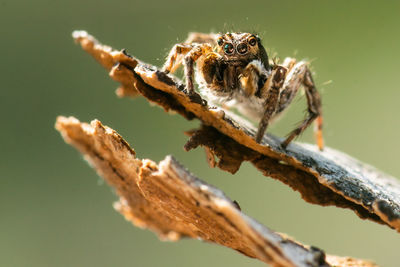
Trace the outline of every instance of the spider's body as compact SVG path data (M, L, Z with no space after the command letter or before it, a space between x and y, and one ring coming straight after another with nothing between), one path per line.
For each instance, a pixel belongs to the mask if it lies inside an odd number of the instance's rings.
M178 68L182 61L185 67L186 87L188 94L194 94L193 76L195 75L201 94L205 95L209 101L238 109L243 114L253 119L260 121L255 141L260 142L270 121L281 113L290 103L302 84L305 88L308 104L309 115L300 126L290 133L289 137L283 142L284 148L318 117L317 140L319 147L323 149L321 107L320 98L312 80L311 74L305 62L296 63L295 59L287 58L282 65L274 64L270 65L266 51L262 45L259 37L249 33L227 33L222 35L193 33L184 44L176 44L171 51L164 66L165 72L173 72ZM196 61L196 72L194 65Z

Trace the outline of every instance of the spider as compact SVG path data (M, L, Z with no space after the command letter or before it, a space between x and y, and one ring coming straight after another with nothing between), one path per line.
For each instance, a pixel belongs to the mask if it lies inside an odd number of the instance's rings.
M313 82L311 73L305 61L298 62L293 58L286 58L281 65L274 62L269 61L267 53L258 36L250 33L228 33L222 34L191 33L184 43L176 44L171 50L163 67L164 72L173 73L183 64L186 84L186 91L189 96L195 94L193 81L194 77L199 86L200 94L204 95L210 102L220 104L226 107L234 107L241 113L250 118L259 121L258 128L255 138L256 142L260 143L270 122L277 118L290 104L301 86L304 87L308 108L308 116L292 131L288 135L281 145L285 149L291 141L298 136L316 119L315 135L319 149L323 150L321 98Z

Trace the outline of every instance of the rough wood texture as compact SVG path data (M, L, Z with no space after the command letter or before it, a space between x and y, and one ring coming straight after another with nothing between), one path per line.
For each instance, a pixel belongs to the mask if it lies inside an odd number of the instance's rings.
M232 248L250 257L256 258L274 266L307 266L311 267L318 266L375 266L372 262L334 256L328 256L327 261L323 251L317 248L304 246L265 227L241 212L238 205L225 196L223 192L207 184L195 177L186 170L169 155L157 165L154 161L137 159L135 152L119 134L95 120L90 124L82 123L74 118L58 117L56 127L61 133L66 142L76 147L90 164L116 191L120 198L115 207L126 219L143 228L148 228L155 232L163 239L175 241L184 236L200 239Z
M198 95L190 98L184 93L184 85L174 76L168 75L129 56L124 52L113 51L110 47L101 45L92 37L85 32L79 31L73 33L73 37L88 52L92 55L109 71L111 77L123 85L117 92L119 96L128 96L135 95L139 92L150 101L161 106L167 111L175 111L188 119L199 118L205 126L197 131L191 131L192 136L185 148L189 150L199 145L204 146L211 166L215 165L233 173L239 169L242 160L249 160L265 175L278 179L300 192L304 200L313 204L326 205L333 205L354 210L359 217L372 220L395 229L400 233L400 182L396 179L331 148L326 148L322 153L314 145L291 143L286 150L280 147L281 138L266 134L261 144L255 143L254 138L255 128L246 120L219 108L211 108L207 106L207 102ZM220 159L217 163L215 156Z

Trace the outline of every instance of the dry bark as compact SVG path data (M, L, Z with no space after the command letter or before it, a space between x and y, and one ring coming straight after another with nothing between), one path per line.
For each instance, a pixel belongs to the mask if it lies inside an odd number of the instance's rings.
M328 255L318 248L305 246L267 228L241 212L237 204L225 196L223 192L193 176L172 157L168 156L158 164L150 160L141 160L137 158L135 152L119 134L95 120L90 124L82 123L74 118L59 117L55 127L60 131L66 142L72 145L79 150L90 164L116 191L121 199L114 206L128 220L140 227L149 229L157 233L160 238L175 241L182 237L189 237L215 243L232 248L250 257L256 258L273 266L355 266L377 266L371 262Z
M204 125L198 130L190 132L191 137L185 147L187 151L200 145L205 147L210 166L217 166L232 173L237 171L242 161L247 160L251 162L265 175L280 180L295 190L299 191L303 199L313 204L328 205L352 209L360 218L367 219L386 225L400 232L400 182L396 179L354 159L343 153L327 147L322 153L314 145L295 143L291 143L287 149L282 149L280 145L281 139L271 135L266 135L260 144L254 141L255 128L246 120L219 108L210 108L205 100L198 95L189 98L184 91L184 85L175 77L167 74L132 57L127 55L125 51L114 51L110 47L102 45L94 38L83 31L75 31L72 37L88 52L92 55L110 72L110 76L122 85L116 93L120 96L135 96L139 93L152 102L161 106L167 111L174 111L188 119L198 118Z

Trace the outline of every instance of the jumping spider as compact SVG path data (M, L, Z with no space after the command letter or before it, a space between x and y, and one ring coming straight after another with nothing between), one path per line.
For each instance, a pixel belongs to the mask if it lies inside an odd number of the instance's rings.
M163 69L166 73L172 73L181 65L183 60L187 94L191 95L195 94L193 81L195 61L197 67L195 77L202 95L206 95L209 101L238 109L238 111L251 118L260 121L255 139L259 143L262 139L270 121L276 118L287 108L302 85L304 86L308 107L308 115L300 125L291 132L282 144L284 148L296 137L301 134L316 118L316 126L315 130L317 142L319 149L323 150L321 100L313 81L311 73L305 61L298 62L292 58L286 58L281 65L269 61L265 48L262 46L260 38L256 35L248 33L228 33L221 35L213 34L191 33L185 43L177 44L170 51Z

